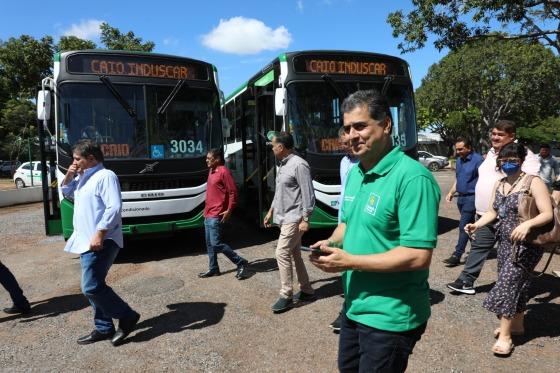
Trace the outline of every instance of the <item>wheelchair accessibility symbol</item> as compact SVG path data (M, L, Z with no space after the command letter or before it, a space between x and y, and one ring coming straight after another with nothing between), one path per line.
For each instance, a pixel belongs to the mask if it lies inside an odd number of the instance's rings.
M151 158L156 159L160 159L164 158L164 153L165 153L163 145L151 145Z

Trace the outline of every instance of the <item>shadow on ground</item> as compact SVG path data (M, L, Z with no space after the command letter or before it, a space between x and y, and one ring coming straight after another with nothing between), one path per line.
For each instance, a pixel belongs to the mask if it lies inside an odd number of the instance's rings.
M55 317L65 313L81 310L89 306L89 303L83 294L72 294L70 295L65 295L51 298L39 301L31 302L31 309L30 313L23 315L13 315L4 318L0 318L0 323L16 319L21 319L21 322L30 322L44 318Z
M170 304L166 306L169 311L149 319L141 321L136 327L136 330L141 330L127 340L129 342L144 342L164 335L170 333L178 333L186 330L201 329L219 323L223 317L225 312L226 303L198 302L186 302L182 303Z
M453 219L445 217L439 216L438 221L438 236L446 233L453 230L457 229L459 226L459 222L457 219Z

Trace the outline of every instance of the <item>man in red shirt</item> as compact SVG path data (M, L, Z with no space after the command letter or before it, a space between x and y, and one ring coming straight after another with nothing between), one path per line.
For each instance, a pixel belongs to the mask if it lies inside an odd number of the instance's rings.
M237 265L237 272L236 277L240 280L247 278L247 268L248 261L236 254L229 245L221 241L222 225L229 219L237 201L237 190L234 181L230 172L223 164L223 151L219 148L215 148L208 151L206 161L209 171L204 213L205 220L204 224L207 249L209 258L209 270L198 275L200 278L204 278L221 275L218 264L217 255L220 251L229 258L233 263Z

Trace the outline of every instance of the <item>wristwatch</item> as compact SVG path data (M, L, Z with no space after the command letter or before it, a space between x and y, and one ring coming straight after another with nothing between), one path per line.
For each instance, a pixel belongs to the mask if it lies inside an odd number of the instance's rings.
M304 222L308 222L309 220L309 218L307 216L303 216L302 219Z

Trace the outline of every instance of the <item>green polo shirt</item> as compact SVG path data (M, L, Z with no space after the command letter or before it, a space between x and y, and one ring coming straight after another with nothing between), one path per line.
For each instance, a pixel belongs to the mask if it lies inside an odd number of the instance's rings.
M437 232L438 206L441 192L437 183L429 171L419 163L403 153L399 147L395 147L371 169L365 173L361 165L352 168L346 181L344 201L342 208L342 221L347 224L343 244L344 250L352 254L361 255L384 253L398 246L403 246L420 249L432 249L436 246ZM347 315L349 319L378 329L398 332L414 329L427 321L430 315L429 288L428 281L429 269L414 271L383 273L348 270L343 275L343 283Z

